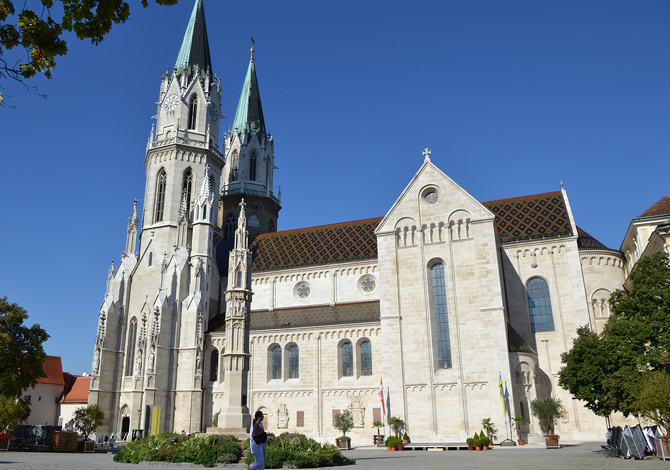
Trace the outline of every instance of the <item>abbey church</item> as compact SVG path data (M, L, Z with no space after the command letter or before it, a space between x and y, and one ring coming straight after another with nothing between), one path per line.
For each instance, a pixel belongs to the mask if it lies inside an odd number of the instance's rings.
M202 0L196 0L173 70L159 79L157 120L145 152L146 182L143 207L133 206L120 263L109 270L94 346L89 403L101 405L107 419L97 432L129 440L133 432L245 432L256 409L264 412L269 433L298 432L325 442L341 434L333 426L334 415L349 409L354 419L353 445L372 444L373 422L400 416L414 442L461 442L480 429L482 418L492 418L503 437L505 418L498 381L504 382L512 416L524 416L530 423L521 432L531 443L542 439L538 424L529 412L530 400L550 395L561 399L564 407L556 431L566 440L603 439L605 420L592 414L557 384L561 353L568 351L580 325L600 332L609 315L607 299L614 290L621 288L638 259L658 250L670 251L670 197L666 196L632 221L620 251L605 247L576 224L565 188L547 188L547 193L484 202L477 200L431 162L429 149L424 150L424 161L383 217L278 232L281 201L274 189L274 139L266 130L252 49L234 120L228 132L220 133L221 99L238 91L223 91L212 64Z

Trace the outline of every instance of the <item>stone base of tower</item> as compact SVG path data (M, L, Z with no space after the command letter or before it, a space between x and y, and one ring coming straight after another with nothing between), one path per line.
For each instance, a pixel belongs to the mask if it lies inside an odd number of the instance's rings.
M231 411L222 410L222 411L218 418L218 429L220 429L222 434L231 434L236 435L240 434L248 436L248 434L251 424L251 417L247 410L240 407L236 410L229 410ZM210 431L208 427L208 434Z

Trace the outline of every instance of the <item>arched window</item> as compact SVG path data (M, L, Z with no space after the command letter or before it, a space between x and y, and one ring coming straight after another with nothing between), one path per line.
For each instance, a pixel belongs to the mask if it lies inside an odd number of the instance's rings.
M226 224L226 239L230 239L234 238L236 229L236 221L232 214L231 214L227 217Z
M371 345L370 341L367 340L360 343L360 365L361 363L360 374L362 376L372 376L372 364Z
M435 328L439 368L452 368L449 323L444 266L441 262L437 262L430 267L432 283L432 305L434 316Z
M187 213L191 214L190 213L191 198L192 194L193 177L193 173L190 167L185 170L183 177L182 188L182 197L185 198L186 204Z
M281 379L282 359L282 352L280 346L275 346L272 350L272 379Z
M154 221L159 222L163 220L164 213L165 197L167 177L165 170L161 169L158 174L157 180L156 191L155 217Z
M273 232L275 231L275 227L274 222L271 218L268 224L268 230L269 232Z
M353 377L353 348L351 342L347 341L348 342L343 343L341 348L342 377Z
M197 96L194 95L191 99L189 103L188 129L196 129L197 119L197 115L198 101Z
M133 372L135 352L135 347L137 331L137 320L134 316L130 322L127 335L128 339L126 351L127 351L125 373L126 376L132 376Z
M256 152L254 150L251 155L250 160L249 175L249 180L254 181L256 180L257 158Z
M299 349L297 345L292 345L289 349L289 378L299 378Z
M529 314L531 323L531 328L534 333L539 332L554 331L554 326L550 295L548 284L544 279L538 278L533 278L528 282L526 287L528 299Z
M211 353L210 360L210 365L209 380L212 381L216 381L218 378L218 351L214 349Z

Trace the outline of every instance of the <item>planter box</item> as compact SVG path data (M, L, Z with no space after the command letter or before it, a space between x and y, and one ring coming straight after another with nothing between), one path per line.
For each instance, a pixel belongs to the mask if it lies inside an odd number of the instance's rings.
M0 439L0 451L8 451L9 449L9 445L10 439L6 438L8 439Z
M336 444L338 448L347 450L351 449L351 440L343 441L338 440L340 439L336 439Z
M558 439L550 438L545 438L545 444L547 449L556 449L560 448L559 441Z
M664 441L660 439L656 438L656 449L657 455L660 459L665 460L670 460L670 441Z

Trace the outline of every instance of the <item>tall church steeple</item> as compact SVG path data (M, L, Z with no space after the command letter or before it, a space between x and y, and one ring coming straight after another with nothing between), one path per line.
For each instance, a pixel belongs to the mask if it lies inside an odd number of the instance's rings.
M255 48L251 47L251 56L241 95L239 101L232 129L232 132L239 135L245 140L257 135L260 141L264 142L267 137L258 84L253 54Z
M204 79L207 73L211 73L212 68L210 54L204 10L202 0L196 0L182 44L174 67L178 75L186 74L189 81L198 73L200 79Z

